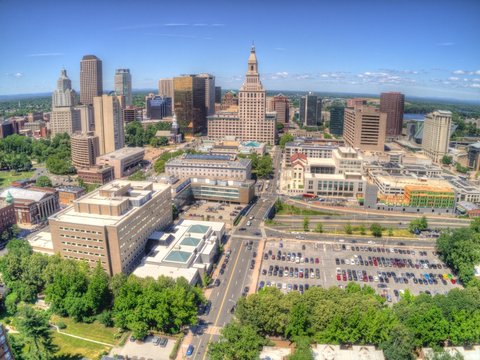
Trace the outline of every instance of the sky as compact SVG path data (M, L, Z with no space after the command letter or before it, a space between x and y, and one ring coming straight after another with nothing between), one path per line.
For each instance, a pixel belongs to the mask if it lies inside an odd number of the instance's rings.
M104 90L112 90L115 68L130 68L134 89L157 88L158 80L183 74L206 72L216 75L216 85L231 89L239 88L243 80L251 44L255 43L261 78L265 89L328 92L343 92L377 94L383 91L400 91L409 96L480 101L480 0L272 0L183 0L179 1L147 0L0 0L0 95L49 92L54 90L61 68L65 67L75 89L79 91L80 61L83 55L94 54L103 60Z

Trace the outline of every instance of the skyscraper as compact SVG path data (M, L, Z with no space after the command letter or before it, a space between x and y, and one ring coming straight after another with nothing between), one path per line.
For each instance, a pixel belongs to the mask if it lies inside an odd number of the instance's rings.
M345 143L352 147L371 151L384 151L384 147L386 130L386 113L381 113L378 108L366 106L360 106L362 107L346 108L344 112L344 127L343 136Z
M52 137L58 134L66 133L70 135L78 131L82 131L81 124L81 117L80 110L76 109L73 107L58 107L52 109L50 120L50 129Z
M172 103L174 100L173 101L174 94L174 90L173 79L160 79L159 82L159 95L163 97L168 97L172 98Z
M258 63L255 50L255 46L252 46L248 61L246 76L245 80L239 91L239 117L240 121L243 125L243 141L254 140L274 145L276 134L276 118L266 118L266 92L260 80L260 76L258 70Z
M115 75L114 83L116 95L121 95L125 97L125 106L132 106L132 83L130 71L129 69L117 69Z
M85 167L89 167L95 164L96 159L99 155L99 138L91 132L89 133L77 134L73 134L71 138L71 151L72 165L80 168Z
M397 92L389 92L385 93L381 93L380 98L380 111L387 113L387 126L386 133L387 137L390 136L397 136L401 135L402 131L403 122L404 102L404 94Z
M207 116L212 115L215 113L215 78L212 74L203 73L198 75L200 78L204 78L205 80L205 103Z
M57 86L56 90L52 93L52 108L59 107L70 107L76 105L76 92L72 89L71 80L68 78L66 69L62 69L59 79L57 81Z
M429 114L427 114L424 123L423 137L422 144L422 148L425 154L435 162L437 163L441 162L443 156L448 153L448 147L450 138L452 115L450 111L437 110Z
M333 135L338 136L342 136L343 134L344 122L344 111L345 109L342 103L333 103L330 110L330 133Z
M85 55L82 59L80 66L80 102L86 105L93 104L93 98L96 96L101 96L103 92L102 65L102 61L93 55Z
M318 97L311 92L309 92L306 96L302 97L300 101L300 121L306 126L321 126L321 119L322 99Z
M215 86L215 103L216 103L220 104L222 100L222 95L221 97L222 92L222 88L219 86Z
M179 126L181 130L191 135L199 133L205 133L207 129L206 115L205 96L206 92L205 87L205 78L202 78L196 75L184 75L173 79L174 85L174 111L177 117Z
M99 151L100 155L112 152L123 147L125 142L124 137L123 112L122 109L123 97L112 95L104 95L94 97L94 111L95 133L99 139Z
M171 98L167 97L163 97L152 93L145 97L146 114L147 118L152 119L162 119L165 117L172 115L172 105Z
M274 110L277 114L277 123L286 124L288 124L290 115L289 114L289 109L290 105L288 97L284 96L283 94L279 94L279 95L274 96L272 102L273 112Z

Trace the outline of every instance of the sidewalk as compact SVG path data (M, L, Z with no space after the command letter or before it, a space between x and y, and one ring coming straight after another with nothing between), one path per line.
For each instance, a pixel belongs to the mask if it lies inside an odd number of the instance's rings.
M265 246L266 237L265 232L263 226L261 228L262 232L262 236L259 242L258 248L257 251L257 255L255 259L255 266L254 266L252 278L250 283L248 295L253 294L256 292L258 284L258 280L260 275L260 269L262 261L263 254Z

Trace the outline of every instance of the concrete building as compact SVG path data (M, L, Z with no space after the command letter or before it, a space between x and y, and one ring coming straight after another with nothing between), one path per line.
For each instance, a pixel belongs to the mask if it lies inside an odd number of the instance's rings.
M451 133L450 128L451 130L452 113L449 111L438 110L428 114L427 113L424 123L423 137L422 144L422 148L425 154L435 162L440 163L444 155L448 154L448 146Z
M93 104L94 97L98 96L102 96L103 92L103 82L102 61L94 55L85 55L82 59L80 66L80 102L85 105L89 105Z
M275 111L277 114L277 123L279 123L284 124L284 125L289 123L290 115L289 111L290 107L290 103L289 98L283 95L283 94L279 94L275 96L274 96L272 100L272 111Z
M96 165L107 166L113 166L115 179L118 179L131 174L140 168L141 163L143 160L145 153L145 149L137 147L127 147L99 156L96 160Z
M198 77L205 79L205 100L206 112L207 116L213 115L215 112L215 78L212 74L203 73L198 75Z
M169 79L160 79L159 82L159 90L158 94L162 97L168 97L172 99L172 103L174 103L174 87L173 78Z
M129 69L116 69L114 80L114 86L116 95L123 96L125 100L124 107L133 105L132 94L132 81L130 71Z
M354 98L350 99L347 99L347 107L351 108L360 107L366 105L367 105L367 103L366 99L360 98Z
M4 199L0 199L0 234L1 234L6 230L16 223L15 212L15 211L13 203L13 197L6 197L4 201Z
M190 184L193 198L195 199L233 203L248 204L253 198L255 194L254 184L253 180L244 181L224 180L220 180L204 178L190 178Z
M87 261L92 267L96 266L98 260L109 275L121 273L130 273L140 261L143 256L148 238L152 232L161 230L171 223L172 217L171 195L169 186L155 183L116 180L74 201L72 205L50 217L49 221L54 251L65 258Z
M111 166L106 166L97 165L83 168L77 168L77 174L79 178L83 180L87 184L98 184L102 185L108 183L114 179L114 168Z
M37 139L40 138L46 138L47 136L47 132L46 123L42 120L37 120L33 122L28 122L23 125L23 130L22 128L21 133L24 132L28 132L30 136Z
M80 133L72 135L71 140L71 151L72 165L77 168L88 167L95 165L96 158L100 155L99 150L99 138L91 132L89 133Z
M344 114L345 108L343 104L337 103L333 103L330 109L330 124L329 126L330 130L330 134L334 135L335 136L343 136L344 122Z
M141 121L143 116L142 117L142 112L143 112L141 108L137 108L133 106L128 106L123 109L123 119L125 124L127 124L130 122L137 121Z
M152 93L145 97L146 113L146 117L149 119L154 119L159 120L168 117L172 116L172 98L159 96Z
M76 107L75 105L75 110L79 111L80 116L81 130L82 133L87 133L94 130L94 117L93 106L91 105L77 105Z
M55 189L57 190L59 197L59 202L61 206L67 206L71 204L75 200L79 198L85 194L85 189L81 187L77 186L62 186Z
M224 95L223 99L222 104L228 108L228 107L233 106L238 106L238 97L236 92L232 91L227 91Z
M47 188L30 187L27 189L23 188L11 187L4 190L0 193L0 198L9 203L13 202L15 213L17 223L31 225L36 224L47 219L51 215L59 210L60 206L59 205L58 193L55 189Z
M317 360L323 359L344 360L367 360L365 359L374 360L385 360L385 358L382 350L374 348L376 346L354 345L350 346L352 347L345 348L339 345L317 344L313 349L313 358Z
M477 142L468 146L467 147L467 152L468 150L467 157L468 161L467 164L470 169L474 171L479 171L480 169L480 142Z
M220 104L222 100L222 88L219 86L215 86L215 103Z
M174 278L184 277L191 285L200 284L203 276L210 273L213 267L214 258L217 253L217 249L225 233L225 223L218 222L182 220L175 228L173 233L154 232L150 236L150 240L157 244L143 260L141 264L136 268L133 274L139 277L150 277L157 278L162 275Z
M76 97L76 92L72 88L71 81L68 77L65 69L62 69L59 79L57 81L57 86L56 90L52 93L52 108L59 107L72 107L77 104ZM41 118L35 120L43 120L43 113Z
M384 150L387 114L379 111L379 109L373 107L361 106L362 107L346 108L344 114L344 128L343 137L346 144L354 148L358 148L365 151L367 150L374 151L383 152Z
M205 79L200 77L197 75L184 75L173 79L174 89L174 111L177 117L181 131L193 136L195 134L202 133L206 133L207 129L206 113L205 98L206 91L205 86Z
M252 164L250 159L238 159L233 155L185 154L181 156L170 160L165 164L165 171L168 176L172 176L178 178L203 177L211 179L231 180L242 181L249 180L251 177Z
M0 139L3 139L7 137L16 133L15 130L14 124L9 120L5 120L0 122Z
M300 102L300 122L305 126L310 126L314 127L322 125L321 111L322 107L322 99L318 97L311 92L310 92L305 96L301 97Z
M124 147L125 141L122 105L123 101L121 97L113 95L103 95L94 97L94 109L95 133L99 138L99 146L100 154L109 153Z
M285 147L284 156L284 161L287 167L290 165L290 160L292 155L296 153L303 153L308 158L314 158L318 159L325 158L331 158L333 150L339 147L335 145L323 144L319 144L308 142L301 140L294 140L296 141L286 143Z
M58 134L66 133L70 135L74 133L82 130L81 116L80 111L72 107L60 107L52 109L50 121L50 132L52 137Z
M381 93L380 98L380 111L387 114L386 137L396 137L402 134L403 121L404 103L405 99L404 94L397 92L388 92L386 93Z

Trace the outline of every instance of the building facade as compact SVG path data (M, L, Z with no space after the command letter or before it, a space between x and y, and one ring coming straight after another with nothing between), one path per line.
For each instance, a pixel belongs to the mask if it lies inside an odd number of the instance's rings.
M277 114L277 123L279 123L284 124L284 125L289 123L290 115L289 111L290 109L290 103L289 98L283 95L283 94L279 94L275 96L274 96L272 100L272 110L276 112Z
M424 123L422 146L424 153L436 163L440 163L444 155L448 154L448 147L450 138L451 130L452 112L439 110L426 115Z
M174 86L173 79L160 79L159 82L159 90L158 94L162 97L168 97L172 99L172 103L173 103L174 93Z
M215 86L215 103L220 104L222 100L222 88L219 86Z
M76 105L76 92L72 88L71 81L68 77L65 69L62 69L59 79L57 81L57 86L56 90L52 93L52 108L59 107L71 107ZM34 119L37 120L43 120L43 113L41 119Z
M97 165L83 168L78 168L77 173L78 177L83 180L87 184L98 184L102 185L108 183L114 179L114 168L111 166L104 166Z
M190 135L193 135L199 133L206 133L207 129L206 113L205 98L206 91L205 86L205 79L195 75L185 75L173 78L174 90L174 111L177 117L179 126L182 131Z
M162 119L166 117L172 116L172 98L159 96L160 95L150 94L145 98L146 111L146 115L148 119L154 119L158 120Z
M126 147L100 156L96 159L96 164L102 166L112 166L114 169L114 175L116 179L118 179L131 174L140 168L140 165L143 160L145 153L145 149L137 147L134 148L130 147Z
M387 114L386 137L393 137L400 136L402 133L403 122L404 102L404 94L397 92L388 92L386 93L381 93L380 98L380 111Z
M64 186L56 188L59 196L59 202L61 206L67 206L71 204L75 200L79 198L85 194L85 189L81 187L77 186Z
M93 104L93 99L97 96L101 96L103 92L103 80L102 61L94 55L85 55L82 59L80 65L80 102L85 105L89 105Z
M65 258L87 261L93 267L100 261L101 265L109 275L121 273L130 273L140 261L145 252L145 248L149 235L154 231L163 229L172 222L172 211L170 186L148 182L140 182L116 180L75 201L70 206L49 218L54 251Z
M215 112L215 78L212 74L203 73L198 75L199 77L204 79L205 83L205 102L206 112L207 116L213 115Z
M124 147L125 141L122 104L123 102L122 97L113 95L103 95L101 96L94 97L94 110L95 134L99 139L99 150L100 154L103 154L115 151Z
M334 135L335 136L343 136L344 122L344 115L345 107L341 104L335 103L331 105L330 114L330 134Z
M344 114L344 130L343 137L346 144L354 148L358 148L362 150L383 152L384 148L386 132L386 113L382 113L377 108L365 106L350 108L346 108Z
M115 93L118 95L124 96L125 102L124 106L130 106L133 104L132 95L132 83L130 71L129 69L116 69L114 80Z
M96 158L100 155L99 150L99 138L91 132L89 133L81 133L75 134L71 136L71 153L72 165L77 168L88 167L95 165Z
M52 137L58 134L66 133L70 135L74 133L82 130L81 115L80 111L73 107L58 107L52 109L50 120L50 132Z
M16 223L15 212L13 202L13 198L6 197L4 201L4 199L0 199L0 234L1 234L6 230Z
M314 127L322 125L321 110L322 112L322 99L318 97L311 92L310 92L305 96L301 97L300 102L300 113L299 111L300 118L300 122L305 126L310 126Z

